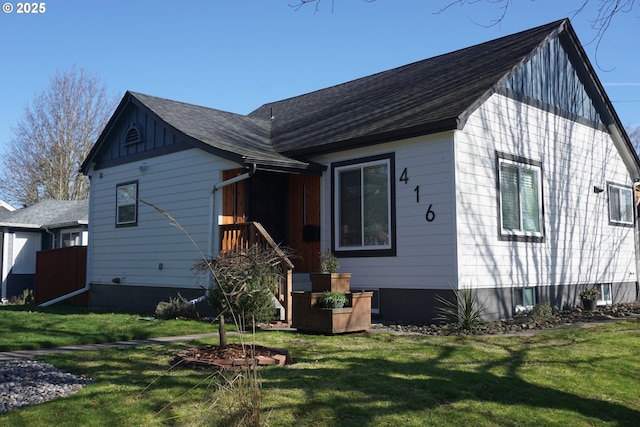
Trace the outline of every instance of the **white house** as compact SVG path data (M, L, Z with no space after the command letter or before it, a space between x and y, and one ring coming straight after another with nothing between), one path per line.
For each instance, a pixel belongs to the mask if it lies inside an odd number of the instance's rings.
M373 312L384 319L426 322L433 318L437 295L447 296L453 289L474 288L486 303L489 318L506 317L546 299L552 306L579 305L577 294L586 284L600 287L602 304L637 299L636 243L634 182L640 177L640 162L569 21L562 20L506 37L293 98L267 104L244 116L128 91L81 169L91 178L89 276L92 305L151 311L158 301L173 295L198 296L202 284L189 270L200 249L205 254L217 252L229 226L259 221L275 241L296 249L294 290L307 287L307 273L317 269L320 250L330 250L340 258L341 271L352 273L351 289L375 290ZM195 245L147 203L165 210L188 232Z

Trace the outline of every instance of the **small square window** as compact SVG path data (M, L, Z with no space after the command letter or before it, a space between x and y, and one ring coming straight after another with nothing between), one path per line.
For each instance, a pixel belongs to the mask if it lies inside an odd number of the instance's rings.
M523 287L515 290L515 309L516 313L526 313L532 311L536 303L536 296L535 287Z
M63 248L74 246L82 246L82 230L65 230L61 232L60 247Z
M119 184L117 187L117 193L116 202L117 206L116 219L116 226L131 226L137 224L137 182L131 182L129 183Z

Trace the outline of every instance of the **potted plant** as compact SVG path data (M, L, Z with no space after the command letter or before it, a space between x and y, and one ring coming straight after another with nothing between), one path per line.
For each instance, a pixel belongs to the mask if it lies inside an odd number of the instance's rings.
M337 257L328 250L321 254L320 261L320 273L336 273L340 266Z
M350 283L351 273L337 273L340 264L334 254L333 254L328 250L320 254L320 271L316 273L311 273L310 277L312 285L312 292L320 292L331 291L348 293L350 289Z
M580 292L579 296L582 301L584 309L590 311L595 310L597 304L597 300L599 296L599 290L595 287L586 287Z
M327 309L338 308L343 308L348 301L347 296L344 292L325 291L322 296L318 302L319 307Z

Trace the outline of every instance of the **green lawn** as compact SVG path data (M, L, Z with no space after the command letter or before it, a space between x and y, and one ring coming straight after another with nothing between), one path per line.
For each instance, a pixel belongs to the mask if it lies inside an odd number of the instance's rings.
M288 348L296 363L290 366L265 368L260 371L262 418L268 426L534 426L636 426L640 417L640 321L632 321L585 329L560 330L519 337L480 336L436 337L415 335L355 334L328 337L275 331L258 332L254 338L258 344ZM93 378L94 382L75 395L0 415L0 425L21 426L48 426L53 422L66 426L165 426L234 425L234 397L220 387L230 385L219 375L204 371L170 368L170 361L180 349L193 345L214 344L215 339L203 342L51 355L41 358L57 367ZM233 335L229 340L254 339L249 335Z
M216 332L218 326L199 321L184 320L158 321L136 315L93 311L86 309L66 306L45 308L37 308L30 306L0 306L0 351L6 351L58 347L70 345L112 342L123 340L143 339L164 336Z

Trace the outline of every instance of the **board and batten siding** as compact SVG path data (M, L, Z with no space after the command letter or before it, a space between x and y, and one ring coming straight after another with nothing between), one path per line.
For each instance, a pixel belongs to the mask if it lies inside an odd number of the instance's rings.
M331 163L390 153L395 153L395 175L390 183L395 186L396 232L396 256L378 257L339 257L340 271L352 273L351 286L355 289L449 289L451 282L455 280L455 219L453 185L453 169L452 132L433 135L337 153L311 159L328 167L327 172L323 175L321 185L321 246L323 251L331 248L331 218L332 212L331 187ZM432 222L426 221L426 213L430 205L435 217ZM405 167L407 171L408 182L399 181ZM415 191L419 185L419 203Z
M92 172L91 188L92 206L90 222L91 238L90 283L112 284L112 278L120 277L121 282L118 286L129 285L142 286L198 288L202 283L191 271L192 264L199 256L198 251L187 235L169 223L168 218L144 203L138 202L138 218L136 226L116 227L116 185L134 181L138 181L138 198L155 205L176 219L204 254L208 252L210 233L210 197L213 185L221 181L221 170L233 168L237 165L197 149L191 149L175 153L146 159L147 171L139 171L140 162L134 162ZM221 192L217 192L216 219L221 213Z
M493 95L470 116L463 130L456 132L455 138L458 247L458 285L482 288L502 288L522 286L560 286L593 283L627 282L636 280L634 227L614 226L609 221L607 182L632 187L632 179L607 133L560 117L500 95ZM542 162L542 185L544 212L544 241L540 243L500 240L496 155L496 151ZM604 189L600 194L593 191L594 186Z

